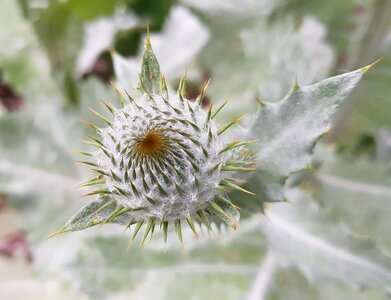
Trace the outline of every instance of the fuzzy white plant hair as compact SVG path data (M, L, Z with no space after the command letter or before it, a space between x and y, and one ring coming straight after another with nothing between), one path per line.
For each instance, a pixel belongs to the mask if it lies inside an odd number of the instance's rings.
M221 167L226 162L227 152L220 152L223 147L222 139L217 136L218 129L208 114L198 104L190 102L174 94L167 94L167 99L161 95L155 95L151 97L144 95L130 104L116 111L112 125L99 131L105 150L100 149L94 156L102 173L107 174L105 178L107 188L120 205L137 210L133 217L137 221L154 217L159 219L174 220L185 217L207 207L209 202L221 193L217 188L224 177Z
M108 126L101 129L89 123L100 136L92 139L98 150L90 155L95 161L83 162L93 166L98 175L85 185L99 185L99 189L88 194L107 199L107 206L115 203L117 208L104 220L99 220L96 224L110 222L115 222L116 218L126 216L128 227L136 223L132 240L143 224L147 223L143 241L154 229L156 223L160 221L166 237L168 224L174 223L181 240L181 221L185 219L196 235L193 219L210 227L211 220L221 219L235 228L239 217L236 207L230 202L227 193L233 189L251 193L238 186L232 175L242 171L253 171L249 166L248 155L240 155L246 152L243 148L253 141L225 141L223 133L239 121L239 118L219 128L214 118L225 104L212 111L212 104L206 111L201 106L207 84L195 102L185 98L185 79L181 80L177 94L169 93L155 57L148 41L144 56L140 86L140 95L136 98L125 99L116 91L123 104L122 108L116 108L111 104L103 102L113 116L112 122L93 110Z

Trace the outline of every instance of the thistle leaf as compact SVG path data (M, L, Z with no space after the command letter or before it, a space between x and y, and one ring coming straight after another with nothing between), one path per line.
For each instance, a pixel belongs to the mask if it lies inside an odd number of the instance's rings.
M263 221L261 226L267 237L269 245L278 256L281 263L287 266L295 266L311 280L323 280L328 277L341 280L354 286L358 286L362 289L375 288L389 290L391 281L391 265L389 257L386 251L382 251L381 246L371 238L356 237L342 227L338 227L338 222L326 211L320 210L310 195L298 189L288 189L287 193L291 203L275 203L266 210L267 219Z
M269 201L284 201L284 182L290 174L304 169L310 164L313 148L318 139L329 130L332 118L338 106L344 101L363 75L367 67L352 72L329 78L310 86L299 88L295 86L284 99L276 103L267 103L259 108L258 114L251 130L251 138L259 140L257 152L258 158L258 171L253 179L257 182L258 189L256 192L259 198Z
M210 204L213 209L213 211L217 214L228 224L233 228L236 229L237 225L239 222L240 216L239 212L235 207L234 205L228 202L224 199L219 199L218 197L215 201Z
M155 93L160 94L163 92L161 84L161 78L160 67L155 55L153 51L151 46L149 34L148 35L145 50L143 56L141 74L141 86L144 91L151 94Z
M59 231L52 235L53 236L67 232L76 231L84 229L103 223L118 207L116 201L110 201L107 197L103 197L89 203L83 207L71 217L68 221ZM116 222L113 219L112 222Z

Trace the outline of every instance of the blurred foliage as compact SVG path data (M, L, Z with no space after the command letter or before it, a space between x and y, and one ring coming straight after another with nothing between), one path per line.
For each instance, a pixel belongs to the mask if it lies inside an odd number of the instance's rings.
M93 4L93 9L91 6L91 1L85 0L69 0L66 4L68 8L74 12L76 16L83 20L91 20L99 17L111 15L115 12L115 10L118 1L115 0L111 1L99 0L95 0Z
M239 6L236 0L183 0L145 1L141 0L91 1L0 0L0 62L1 80L24 102L19 111L10 112L0 107L0 250L6 249L0 258L0 290L0 299L224 299L388 299L390 294L391 270L390 202L391 196L391 87L389 83L391 79L391 2L387 0L310 1L306 0L244 0ZM147 23L161 48L170 46L170 53L156 52L162 66L172 67L179 60L183 71L188 65L188 78L197 89L207 77L213 78L207 94L216 104L230 98L232 110L226 109L223 119L256 109L256 95L266 101L278 101L292 86L297 75L300 84L307 85L331 75L366 65L383 56L383 60L371 69L340 111L333 128L316 151L312 170L294 175L285 189L287 203L265 203L262 214L257 201L234 194L238 203L248 202L241 212L242 218L237 231L214 227L215 234L208 234L206 228L198 241L190 232L184 232L185 250L176 242L175 233L170 231L167 254L158 235L141 250L136 246L126 251L129 234L124 234L114 225L46 240L75 210L83 205L77 185L89 176L88 171L74 162L79 158L74 149L88 148L77 141L93 131L80 124L79 119L96 122L95 117L87 112L88 105L101 111L98 99L118 101L107 80L113 76L109 70L97 76L97 56L114 65L115 72L129 78L126 87L131 86L137 72L125 73L137 65ZM10 234L25 234L28 249L32 254L32 263L27 262L10 241ZM95 37L104 40L99 46L88 41L86 27L103 23L105 30ZM77 65L85 44L90 60L83 74L78 73ZM166 79L174 87L178 80L177 71ZM184 11L173 24L173 12L179 7ZM197 26L189 24L190 16L198 21ZM118 52L107 55L111 47ZM250 113L246 125L252 122Z
M159 1L147 0L125 0L128 8L132 10L137 14L148 18L150 23L150 30L161 30L164 23L169 13L171 8L174 4L178 2L177 0L163 0Z

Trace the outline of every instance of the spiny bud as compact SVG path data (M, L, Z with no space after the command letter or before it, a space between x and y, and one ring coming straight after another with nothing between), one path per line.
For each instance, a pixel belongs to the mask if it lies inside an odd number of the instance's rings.
M129 227L134 226L132 241L144 223L147 224L142 244L148 235L153 233L155 225L159 222L166 238L169 223L174 224L180 241L182 239L181 222L185 220L197 236L193 220L203 223L210 229L210 222L218 217L235 228L239 219L239 213L229 199L227 193L233 189L252 194L241 188L232 176L242 171L251 171L246 155L241 156L244 147L253 142L233 141L227 142L224 137L224 132L237 123L240 118L220 127L215 122L214 118L225 104L213 111L211 105L208 110L204 110L201 104L207 84L196 101L190 101L185 98L185 78L181 80L177 94L169 93L155 56L148 41L144 55L140 80L140 95L134 99L129 96L126 100L115 87L124 106L116 109L112 104L102 102L113 116L112 121L92 110L96 114L103 119L107 127L101 128L91 124L86 124L97 130L99 137L92 137L93 143L99 149L89 156L95 161L83 162L92 166L97 175L84 185L97 185L101 187L87 195L98 195L107 201L92 216L96 216L99 211L115 203L115 208L105 219L94 221L93 225L115 222L120 218L126 218ZM67 231L66 227L61 232Z
M153 218L162 219L169 221L183 218L207 207L208 203L220 193L217 187L224 177L220 167L227 161L227 152L220 153L223 146L221 138L217 135L218 129L214 123L198 104L190 102L174 94L160 95L145 95L115 112L114 119L109 127L99 130L101 137L102 149L94 154L99 170L104 176L107 189L121 206L139 210L132 217L137 221Z

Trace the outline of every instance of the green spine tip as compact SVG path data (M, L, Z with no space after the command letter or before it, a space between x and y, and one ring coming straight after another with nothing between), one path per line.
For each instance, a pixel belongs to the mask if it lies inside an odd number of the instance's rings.
M206 91L206 89L207 89L211 79L208 79L204 84L201 91L200 95L197 97L197 101L198 105L202 105L202 101L205 95Z
M244 116L245 115L242 115L230 122L226 125L220 129L218 130L217 135L221 135L223 133L229 128L239 122Z
M111 56L117 55L119 53L114 49L116 48L111 47L107 49L107 50Z
M168 230L168 221L164 221L162 222L163 230L164 240L165 248L167 244Z
M90 107L88 107L90 111L100 118L109 126L113 125L112 124L108 119L101 114L96 111Z
M257 95L256 100L257 102L260 107L264 107L265 106L265 102L259 97Z
M127 250L129 250L134 240L141 228L144 223L143 219L142 221L137 222L137 223L132 236L130 240L128 245Z
M178 219L175 222L175 226L178 238L183 248L183 238L182 234L181 221L182 220Z
M313 162L309 162L306 167L305 170L313 172L314 170L315 172L315 169L312 163Z
M108 111L113 115L114 115L114 112L116 109L111 103L107 102L102 99L99 100Z
M147 225L144 235L141 242L141 248L143 248L145 241L151 231L151 236L152 234L152 229L154 226L155 222L155 218L150 218L147 224ZM151 237L152 239L152 236Z
M187 86L187 72L188 72L187 68L186 68L184 76L181 80L181 86L179 90L180 93L182 97L186 97L187 95L186 91L187 89L186 84Z
M195 236L198 239L199 238L198 235L197 231L196 231L194 223L190 215L186 218L186 220L189 226L193 232Z
M150 39L150 34L149 23L147 26L147 35L145 48L148 50L152 50L152 47Z
M293 89L295 91L299 91L300 90L300 86L298 82L297 75L294 82Z
M119 99L123 106L124 104L124 107L127 103L127 102L119 90L118 86L116 85L114 81L110 81L110 84L114 90Z
M68 231L65 226L61 228L61 229L54 233L46 237L45 236L45 240L47 240L57 236L64 233L68 232Z
M372 63L360 69L363 73L367 72L368 70L381 61L384 57L381 57Z
M211 118L214 119L214 118L223 108L229 101L230 100L226 100L225 102L220 105L212 115Z
M255 196L255 194L235 184L227 180L223 180L220 184L221 185L224 187L226 187L240 191L250 195Z
M81 122L86 125L96 130L98 130L98 127L91 123L85 120L81 119L80 120Z

